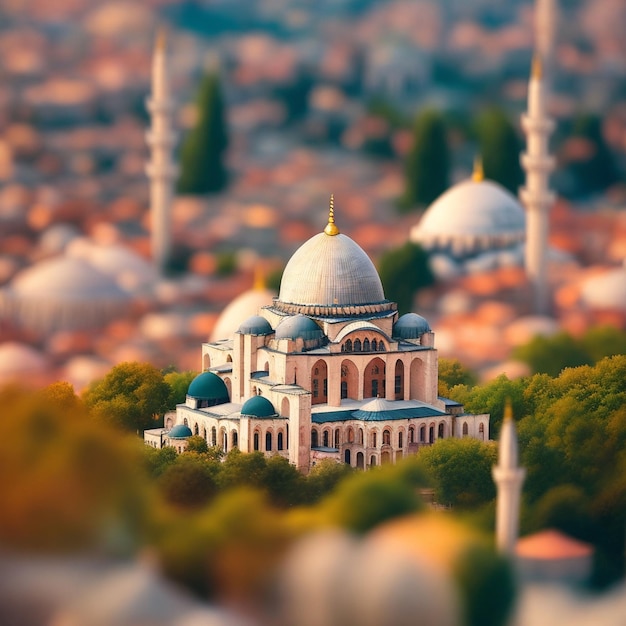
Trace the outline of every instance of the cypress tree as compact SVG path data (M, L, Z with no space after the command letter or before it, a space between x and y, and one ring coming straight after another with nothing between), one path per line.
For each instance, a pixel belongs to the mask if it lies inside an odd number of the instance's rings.
M189 131L184 141L181 151L181 174L178 184L178 192L188 194L203 194L220 191L226 186L228 177L224 161L228 142L228 137L219 79L216 74L207 74L202 81L199 91L197 101L198 118L195 128Z
M513 125L502 110L493 108L480 115L477 121L476 127L479 145L479 151L482 157L483 166L486 178L497 182L516 195L520 186L523 182L524 178L520 162L521 142Z
M408 155L405 166L406 184L404 195L400 202L400 209L406 211L417 205L427 205L432 202L448 188L449 180L449 155L446 128L443 118L436 110L425 110L416 119L413 132L414 136L412 148Z

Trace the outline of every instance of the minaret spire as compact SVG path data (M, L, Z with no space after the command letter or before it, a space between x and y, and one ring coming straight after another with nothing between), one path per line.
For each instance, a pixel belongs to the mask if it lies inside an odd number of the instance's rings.
M166 51L166 35L164 29L160 29L156 38L152 69L152 89L151 96L146 102L151 118L151 127L145 136L150 150L150 160L146 166L146 173L150 180L151 246L153 260L159 271L164 272L170 256L171 242L170 232L171 226L171 209L173 194L173 187L178 171L172 159L172 150L177 136L172 130L172 118L174 103L170 96L169 79Z
M472 180L476 182L480 182L484 180L484 171L482 158L480 155L476 155L473 167Z
M340 232L338 228L335 223L334 214L334 194L331 194L330 198L328 222L324 230L327 235L332 236L338 235Z
M527 151L521 156L521 162L526 174L526 185L520 191L520 197L526 208L526 239L525 264L527 276L533 291L533 304L534 312L540 314L548 314L550 309L547 273L547 256L549 217L549 211L555 199L549 188L549 176L554 167L554 160L549 154L548 144L550 135L554 127L554 123L548 116L546 103L547 95L543 75L542 58L537 52L533 59L528 98L528 112L522 116L522 124L527 140Z
M521 489L525 478L525 469L520 467L518 463L518 445L515 424L513 419L510 399L507 398L504 413L504 418L500 435L498 451L498 464L492 468L492 474L497 490L496 531L496 544L499 551L508 555L513 555L519 532L519 516Z

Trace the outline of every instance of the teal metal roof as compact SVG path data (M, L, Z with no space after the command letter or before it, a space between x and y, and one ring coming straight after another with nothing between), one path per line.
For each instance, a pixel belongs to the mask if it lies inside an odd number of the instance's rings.
M431 407L422 406L379 411L366 411L362 410L352 411L337 411L312 413L312 422L318 424L353 420L372 421L386 421L416 418L437 417L448 415Z
M313 423L322 423L344 421L352 419L353 410L345 410L343 411L337 411L318 413L312 413L311 417Z
M194 378L188 387L187 395L197 399L214 401L215 404L229 401L228 391L224 382L219 376L209 371L205 371Z
M278 414L271 402L264 397L259 395L260 396L254 396L246 401L243 405L240 411L242 415L263 418L274 417Z
M175 425L169 432L167 436L171 439L184 439L192 436L192 432L190 428L184 424Z

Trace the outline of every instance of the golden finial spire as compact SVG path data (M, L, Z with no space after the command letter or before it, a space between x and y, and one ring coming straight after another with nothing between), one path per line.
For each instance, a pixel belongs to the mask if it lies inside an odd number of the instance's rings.
M514 420L513 419L513 415L511 399L510 397L507 397L505 401L504 412L504 418L503 418L505 422Z
M531 70L531 78L537 80L541 80L543 76L543 65L541 57L539 53L535 52L533 56Z
M484 172L482 158L480 155L477 155L474 160L474 166L472 176L472 180L476 182L480 182L484 180Z
M166 46L166 29L163 25L157 30L156 43L156 49L159 51L164 51Z
M334 194L331 194L330 198L328 222L324 230L325 234L330 236L334 236L340 233L338 228L335 223L334 214Z
M264 270L260 266L256 265L254 272L254 278L253 289L256 291L262 291L266 289L266 285L265 274Z

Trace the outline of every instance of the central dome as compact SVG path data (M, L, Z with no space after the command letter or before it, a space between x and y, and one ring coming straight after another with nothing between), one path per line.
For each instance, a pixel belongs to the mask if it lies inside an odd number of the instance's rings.
M296 251L289 261L284 271L278 299L279 303L322 307L349 306L381 303L386 301L380 279L372 262L364 251L350 238L340 233L330 235L324 232L311 238Z

